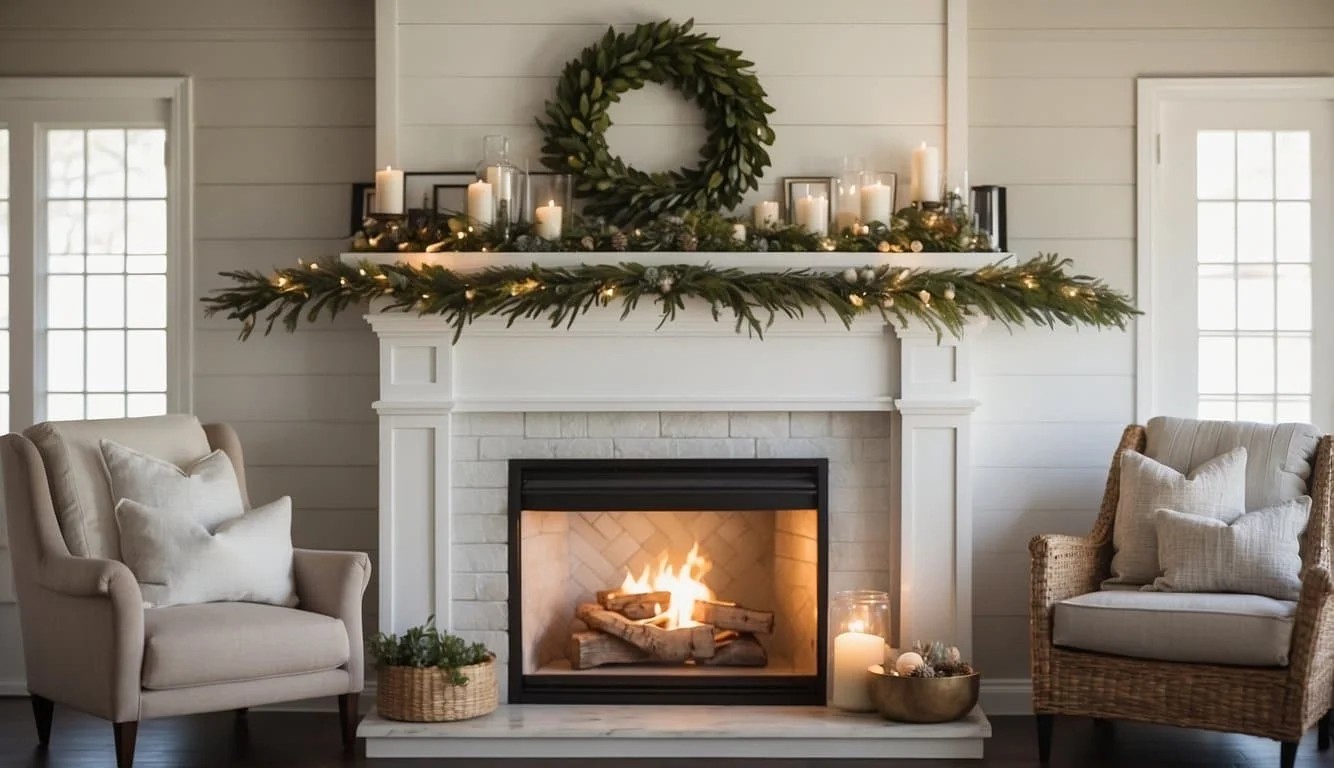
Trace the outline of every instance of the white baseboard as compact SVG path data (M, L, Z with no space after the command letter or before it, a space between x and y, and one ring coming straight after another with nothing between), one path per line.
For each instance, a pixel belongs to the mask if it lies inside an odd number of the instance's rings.
M27 697L28 693L25 680L21 678L13 679L0 679L0 697Z
M984 679L981 681L980 703L983 709L989 716L1032 715L1032 689L1031 680L1027 678Z

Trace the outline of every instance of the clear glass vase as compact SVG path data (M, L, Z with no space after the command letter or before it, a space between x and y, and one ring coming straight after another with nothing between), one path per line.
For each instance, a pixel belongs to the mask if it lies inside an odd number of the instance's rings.
M572 213L572 178L569 174L549 173L529 173L527 179L527 202L523 213L525 220L531 222L537 235L549 240L559 240L563 232L567 229Z
M873 711L874 707L870 691L870 666L884 663L888 643L891 636L890 617L890 600L887 592L873 590L855 590L836 593L832 599L829 624L831 656L829 667L831 684L829 700L830 706L849 711Z
M521 185L520 173L509 157L509 139L501 135L488 135L483 138L483 157L477 168L478 180L490 185L492 205L490 226L503 238L508 238L512 224L517 221L516 210ZM485 224L483 217L473 216Z

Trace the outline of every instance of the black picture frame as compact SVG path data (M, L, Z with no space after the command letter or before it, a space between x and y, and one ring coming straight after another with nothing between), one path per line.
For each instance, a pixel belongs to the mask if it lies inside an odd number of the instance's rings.
M353 182L350 209L350 235L363 230L363 225L368 216L374 211L375 187L374 182Z
M824 187L828 208L827 220L831 227L835 221L836 203L837 177L809 176L800 177L783 177L784 201L785 208L783 218L786 223L795 224L795 205L794 186L801 184L820 185Z
M467 214L467 189L472 180L459 183L437 184L432 185L432 202L431 211L438 216L444 216L457 213L462 214Z

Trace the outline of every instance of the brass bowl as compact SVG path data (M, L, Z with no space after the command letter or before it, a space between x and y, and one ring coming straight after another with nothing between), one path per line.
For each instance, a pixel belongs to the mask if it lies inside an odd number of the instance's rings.
M870 667L871 695L877 709L886 719L912 723L939 723L957 720L965 716L976 706L979 697L980 675L976 673L951 677L926 678L904 677L888 674L879 665Z

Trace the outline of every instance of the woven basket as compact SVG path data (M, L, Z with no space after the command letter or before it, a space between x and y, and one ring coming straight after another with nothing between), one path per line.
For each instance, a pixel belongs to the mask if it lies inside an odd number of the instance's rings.
M495 710L498 704L498 685L495 672L495 656L483 663L460 667L459 672L469 680L465 685L453 685L446 674L436 667L422 668L398 666L383 666L379 668L377 703L380 715L388 719L415 722L442 722L462 720L487 714Z

